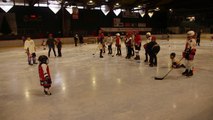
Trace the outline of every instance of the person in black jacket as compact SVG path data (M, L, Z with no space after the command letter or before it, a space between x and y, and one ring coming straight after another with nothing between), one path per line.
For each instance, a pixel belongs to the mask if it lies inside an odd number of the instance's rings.
M74 37L75 46L77 46L77 45L79 38L78 34L76 33Z
M157 55L160 50L160 47L158 43L157 45L156 38L157 37L153 36L151 42L148 43L146 49L147 52L150 57L150 64L149 65L150 67L157 66Z
M54 39L52 34L49 34L49 38L47 39L47 43L46 44L48 45L49 49L48 53L48 57L50 57L50 54L52 48L55 56L56 58L55 46L56 40Z
M196 39L197 38L196 42L197 46L200 46L200 39L202 30L199 30L197 34L197 35Z
M62 47L62 43L60 38L57 38L57 45L58 53L58 57L62 57L61 51Z

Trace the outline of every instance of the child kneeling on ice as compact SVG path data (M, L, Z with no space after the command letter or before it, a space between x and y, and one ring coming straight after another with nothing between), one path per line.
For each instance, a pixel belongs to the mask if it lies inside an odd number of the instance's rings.
M176 57L175 59L176 55L174 52L170 54L170 57L172 65L171 67L174 68L181 68L181 67L185 68L185 66L184 65L179 62L181 61L177 61Z
M52 83L49 69L48 62L48 57L44 55L40 55L38 59L39 63L38 69L40 81L40 85L44 87L44 91L45 95L51 95L51 93L49 89L50 89Z

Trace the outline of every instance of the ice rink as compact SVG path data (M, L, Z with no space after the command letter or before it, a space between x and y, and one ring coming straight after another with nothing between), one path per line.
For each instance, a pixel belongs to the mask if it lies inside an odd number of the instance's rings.
M113 57L105 53L103 58L99 58L99 51L95 52L98 44L91 44L75 47L72 45L63 45L62 52L62 58L54 57L52 52L49 62L49 65L53 82L51 90L52 96L45 96L39 82L38 69L38 65L29 66L27 63L27 57L22 47L10 48L0 48L0 55L0 120L213 120L213 41L207 40L201 40L201 46L197 47L195 59L194 74L191 78L180 75L185 69L182 68L175 69L163 80L154 80L155 76L162 76L169 71L169 56L171 52L176 52L178 58L180 59L185 46L185 39L171 39L170 41L162 40L156 41L161 45L161 50L158 55L158 67L149 67L148 63L144 63L144 49L140 50L141 62L139 63L132 59L129 60L125 59L126 51L124 44L122 46L122 57L117 56ZM44 54L47 55L47 50L43 50L41 46L37 46L37 56ZM180 62L184 63L184 59Z

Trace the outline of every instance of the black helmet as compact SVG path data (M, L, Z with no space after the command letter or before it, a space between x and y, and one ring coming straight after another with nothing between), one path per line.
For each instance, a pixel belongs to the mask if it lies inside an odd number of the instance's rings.
M170 56L175 57L176 55L173 51L170 55Z
M47 64L48 62L48 57L45 55L40 55L38 59L38 60L40 63L44 63Z

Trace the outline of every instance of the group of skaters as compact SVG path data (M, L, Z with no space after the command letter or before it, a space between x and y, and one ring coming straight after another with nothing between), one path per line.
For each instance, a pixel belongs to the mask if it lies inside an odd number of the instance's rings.
M185 68L185 70L182 74L182 75L187 76L193 76L193 74L194 62L193 62L196 51L197 38L198 40L200 36L200 33L197 34L193 31L191 30L187 32L187 39L186 41L185 48L182 54L182 58L178 61L176 58L176 53L174 52L170 54L171 63L172 63L171 67L174 68L181 68L181 67ZM124 41L126 48L127 52L126 59L130 59L132 56L136 60L141 60L139 52L141 49L141 44L142 40L140 35L139 32L127 32L125 38L124 36ZM116 56L120 56L122 55L121 50L121 39L122 39L119 33L118 32L114 38L109 34L108 35L106 39L106 41L104 41L104 36L103 31L99 30L98 40L100 52L100 58L103 58L103 53L105 53L106 44L108 47L108 54L109 54L115 54L116 51L113 53L112 46L115 41L115 46L117 51ZM158 54L160 50L160 46L159 45L156 41L156 37L150 34L152 33L148 32L146 34L146 41L144 45L143 45L145 53L145 58L144 62L149 62L149 67L157 66L157 54ZM182 59L185 59L185 65L180 63ZM198 38L197 37L198 34Z
M181 75L188 76L192 76L193 74L193 69L194 65L193 62L196 51L196 35L194 31L188 31L187 34L187 38L184 51L183 50L182 58L180 61L176 60L176 53L171 53L170 56L172 62L172 66L173 68L177 68L184 67L185 71ZM38 58L39 63L38 67L38 71L40 80L40 85L43 86L45 95L51 95L50 89L52 82L48 65L49 61L48 59L49 56L50 58L50 52L52 48L55 56L56 56L54 47L56 42L59 51L61 50L61 43L60 39L55 40L52 34L49 34L49 36L46 42L49 48L48 54L48 57L46 55L40 55ZM135 56L134 60L141 60L139 52L141 49L141 44L142 40L140 34L137 32L128 32L125 37L124 40L127 52L126 59L130 59L130 58ZM158 54L160 50L160 46L159 45L156 41L156 37L152 36L150 32L146 32L146 38L147 38L146 42L143 46L145 50L145 54L146 58L145 58L144 62L149 62L149 67L157 66L157 54ZM24 43L24 48L26 51L28 58L28 63L29 65L38 64L36 61L36 49L34 41L28 36L25 42ZM121 37L119 33L117 33L115 38L114 38L109 34L107 38L108 54L114 54L115 54L115 50L114 53L113 53L112 46L115 40L115 44L117 51L116 56L121 56L122 55L121 50ZM98 40L100 52L100 58L103 58L103 53L105 53L105 48L104 35L102 31L99 31ZM185 65L181 64L180 62L184 57L185 59ZM59 56L61 56L60 52L59 52Z
M139 32L127 32L124 38L123 39L120 35L120 33L116 33L115 37L113 37L109 34L105 39L103 32L100 30L99 29L98 41L100 52L100 58L103 58L103 53L105 53L105 49L107 45L108 47L108 54L112 54L114 55L116 51L116 56L120 56L122 55L121 48L121 40L124 39L125 46L126 48L127 54L125 58L127 59L131 59L133 56L135 60L141 60L140 55L139 53L141 49L142 40L140 35ZM157 54L158 54L160 50L160 46L159 45L156 41L156 37L151 35L150 31L146 33L146 38L147 38L146 42L143 46L145 51L146 60L145 58L144 62L149 62L149 65L150 67L157 66ZM114 51L112 49L113 43L115 43L115 47L116 47ZM148 59L149 57L149 61Z
M40 80L40 85L44 87L44 91L45 95L51 95L50 88L52 83L50 74L48 64L49 60L48 59L49 56L50 58L50 53L52 49L55 57L56 57L55 46L57 46L58 52L58 57L62 57L61 50L62 46L62 42L61 42L60 38L55 39L53 36L53 34L49 34L48 38L47 40L42 42L43 49L45 50L47 45L49 49L48 52L48 57L46 55L40 55L38 58L39 63L38 67L38 71ZM24 47L26 54L27 52L28 63L29 65L38 64L36 61L36 47L34 42L29 35L27 38L24 43Z

